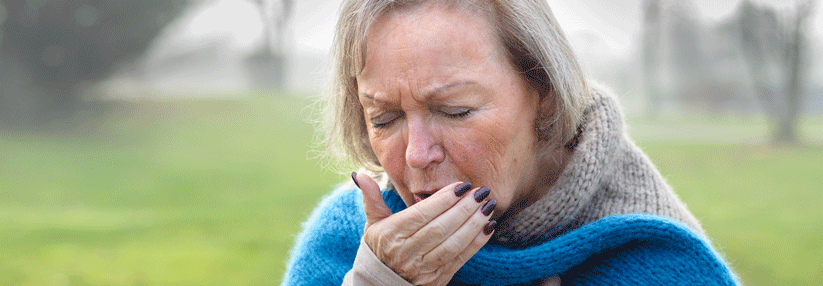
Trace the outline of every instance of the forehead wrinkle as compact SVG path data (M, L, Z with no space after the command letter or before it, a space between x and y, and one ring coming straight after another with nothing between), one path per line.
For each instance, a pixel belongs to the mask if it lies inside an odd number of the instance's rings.
M359 95L361 98L365 98L370 103L373 105L378 106L384 106L393 105L391 104L393 103L388 100L380 98L378 98L371 94L364 92L360 92Z
M389 86L400 85L414 101L423 102L434 100L437 95L455 87L468 84L479 84L471 79L478 71L471 72L472 68L464 63L456 63L454 58L431 57L419 58L420 53L415 53L419 47L420 42L396 41L397 39L410 36L420 31L409 31L407 26L427 26L432 31L443 31L448 30L442 24L428 23L427 19L433 16L428 13L424 13L417 9L400 12L396 11L382 15L376 23L370 27L367 39L370 52L366 55L367 61L373 65L366 64L358 76L358 81L365 80L371 82L379 87L394 89ZM488 23L482 17L478 20L477 15L461 12L462 16L474 24L479 24L485 33L480 39L476 39L472 42L473 46L483 46L481 41L494 47L495 42L490 40L489 34L494 34L489 28ZM489 62L496 58L498 49L492 48L478 51L481 61ZM466 48L449 41L440 43L438 50L447 51L460 50ZM388 69L400 73L390 76L385 74L381 77L378 71ZM421 65L426 66L427 64L437 67L439 71L427 69L419 69ZM374 97L382 97L381 94L366 94L368 99L377 102ZM436 10L437 6L424 5L427 12ZM442 33L426 34L426 37L441 37ZM390 103L394 104L394 93L399 91L392 90ZM449 77L457 77L458 81L448 82ZM447 83L440 86L432 87L436 85L444 79ZM467 56L457 53L456 57L461 59ZM418 51L424 53L430 51ZM386 56L390 54L395 56Z
M461 81L457 81L441 85L441 86L431 89L428 91L423 92L424 96L423 97L424 100L432 100L435 96L453 88L462 86L467 85L475 85L478 83L470 80L463 80Z
M371 100L375 100L374 96L370 94L363 92L361 92L359 93L360 97L364 97Z
M477 82L469 80L462 80L449 83L436 87L420 93L420 94L424 95L420 98L420 101L434 101L437 95L447 91L450 89L465 86L476 86L479 84ZM390 100L382 99L375 96L369 93L365 92L360 92L359 96L369 100L374 103L378 105L388 105L392 104Z

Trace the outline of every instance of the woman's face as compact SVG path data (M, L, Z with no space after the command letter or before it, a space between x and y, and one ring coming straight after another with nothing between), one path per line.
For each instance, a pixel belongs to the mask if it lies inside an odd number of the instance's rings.
M524 202L534 180L537 141L534 124L539 97L529 85L514 71L498 45L488 23L481 17L431 6L426 6L410 11L389 13L376 21L367 34L367 52L364 70L357 77L359 99L363 107L369 138L375 154L405 203L410 206L455 181L471 182L474 187L487 186L491 188L491 197L498 201L496 215L500 215L514 204Z

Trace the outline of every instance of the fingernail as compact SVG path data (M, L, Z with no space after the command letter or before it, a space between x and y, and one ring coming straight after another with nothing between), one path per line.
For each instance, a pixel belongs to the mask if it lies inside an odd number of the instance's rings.
M353 181L356 185L359 189L360 188L359 184L356 178L357 173L356 172L352 172L351 175Z
M494 226L496 225L496 221L491 221L487 223L483 230L484 234L488 235L492 233L494 230Z
M492 212L495 208L497 203L495 199L491 199L481 208L481 212L485 215L487 216L492 213Z
M490 188L485 186L482 186L474 195L474 200L475 198L476 202L480 202L486 198L489 194L490 192Z
M456 196L459 197L460 197L466 193L467 191L471 189L471 185L469 182L465 182L455 187L454 191Z

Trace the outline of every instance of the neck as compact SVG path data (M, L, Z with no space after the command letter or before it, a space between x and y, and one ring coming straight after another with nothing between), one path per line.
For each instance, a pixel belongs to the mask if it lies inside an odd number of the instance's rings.
M574 151L563 147L557 149L539 154L529 176L526 176L528 182L524 182L520 188L520 195L514 199L515 203L504 213L495 219L502 221L515 215L524 209L530 206L548 193L557 181L566 166Z

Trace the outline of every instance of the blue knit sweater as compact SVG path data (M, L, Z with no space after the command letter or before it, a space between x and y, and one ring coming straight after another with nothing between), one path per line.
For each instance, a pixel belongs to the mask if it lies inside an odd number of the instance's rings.
M711 244L681 223L664 217L639 214L626 214L600 219L545 243L521 249L512 249L495 245L486 245L459 270L452 281L468 284L509 285L529 282L560 274L563 285L736 285L736 279L721 257L712 249ZM303 233L298 236L282 285L340 285L345 275L352 267L359 245L365 223L360 191L340 188L325 198L304 225ZM393 192L384 192L383 196L390 209L397 212L405 208L405 203Z

